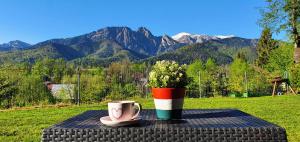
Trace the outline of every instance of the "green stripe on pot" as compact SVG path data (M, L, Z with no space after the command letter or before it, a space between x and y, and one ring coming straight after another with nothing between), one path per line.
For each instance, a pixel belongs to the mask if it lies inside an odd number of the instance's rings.
M177 119L181 119L182 109L168 110L164 110L156 109L157 118L163 120Z

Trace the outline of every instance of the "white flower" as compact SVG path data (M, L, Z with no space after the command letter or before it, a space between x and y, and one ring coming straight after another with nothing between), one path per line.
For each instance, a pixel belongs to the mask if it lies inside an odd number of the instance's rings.
M179 77L182 77L184 75L181 73L179 73Z
M149 74L150 79L151 78L155 78L156 73L153 71L152 70Z
M181 82L180 86L177 85L182 81L188 80L184 74L186 69L185 66L180 66L174 61L169 61L163 60L161 61L157 61L155 65L153 66L152 70L149 74L149 84L151 87L186 87L184 86L188 84L182 84Z
M164 80L169 80L170 77L167 75L165 77L164 75Z

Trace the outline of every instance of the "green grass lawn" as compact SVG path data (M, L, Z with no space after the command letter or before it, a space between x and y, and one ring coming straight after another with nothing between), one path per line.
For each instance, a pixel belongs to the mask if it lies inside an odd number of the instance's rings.
M300 96L279 96L277 97L236 98L217 98L195 99L185 99L184 107L188 109L207 108L236 108L268 121L279 125L283 127L287 130L288 140L292 142L300 142ZM85 105L77 106L55 107L30 108L26 110L10 110L0 111L0 141L40 141L41 133L42 129L43 129L87 110L91 110L106 109L106 103L99 103L101 104ZM154 108L153 101L152 99L134 99L143 105L143 108Z

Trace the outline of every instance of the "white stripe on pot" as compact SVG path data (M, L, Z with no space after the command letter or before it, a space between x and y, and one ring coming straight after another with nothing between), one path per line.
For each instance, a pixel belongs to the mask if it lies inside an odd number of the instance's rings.
M157 109L164 110L182 109L184 99L154 99L155 104L155 108Z

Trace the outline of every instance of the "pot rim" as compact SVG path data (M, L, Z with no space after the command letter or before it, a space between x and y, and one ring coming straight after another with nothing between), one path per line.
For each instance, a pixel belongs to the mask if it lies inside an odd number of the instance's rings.
M154 89L187 89L185 88L151 88Z

